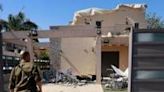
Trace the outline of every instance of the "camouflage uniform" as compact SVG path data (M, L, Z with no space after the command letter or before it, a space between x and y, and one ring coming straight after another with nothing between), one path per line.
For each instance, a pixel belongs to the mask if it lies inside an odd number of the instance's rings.
M18 65L14 68L13 68L10 76L9 89L14 89L14 92L37 92L37 88L36 83L41 81L40 71L37 66L33 64L29 65L26 63L21 64Z

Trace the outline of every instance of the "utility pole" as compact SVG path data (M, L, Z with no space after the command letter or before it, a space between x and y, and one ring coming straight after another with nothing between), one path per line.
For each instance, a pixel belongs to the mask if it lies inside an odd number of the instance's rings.
M0 24L0 92L4 92L4 87L3 74L3 65L2 54L3 56L2 51L2 42L3 44L2 39L2 32L1 34L2 30L2 26Z

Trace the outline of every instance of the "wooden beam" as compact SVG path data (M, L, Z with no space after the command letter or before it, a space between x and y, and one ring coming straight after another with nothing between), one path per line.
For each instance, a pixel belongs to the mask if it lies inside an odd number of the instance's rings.
M96 63L96 83L101 84L101 35L99 35L97 36L96 49L96 60L97 58Z
M68 26L66 27L57 27L56 29L48 30L38 30L38 36L35 38L50 38L63 37L61 38L70 37L95 37L97 35L94 27L84 26ZM3 34L3 39L14 39L23 38L27 38L30 31L13 31L15 32L10 33L12 32L5 32L1 33ZM15 34L16 36L16 37L14 36Z

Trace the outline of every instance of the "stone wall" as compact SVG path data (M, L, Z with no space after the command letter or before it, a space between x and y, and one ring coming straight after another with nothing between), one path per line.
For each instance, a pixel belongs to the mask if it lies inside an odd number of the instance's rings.
M50 63L53 67L55 69L59 70L60 69L61 55L60 57L61 45L61 38L50 38L50 50L49 48L50 52L50 58L51 62Z

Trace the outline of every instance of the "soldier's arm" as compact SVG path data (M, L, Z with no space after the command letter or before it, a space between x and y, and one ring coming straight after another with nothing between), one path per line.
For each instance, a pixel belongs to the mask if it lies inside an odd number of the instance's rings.
M40 92L42 92L42 84L41 79L42 81L41 76L40 70L37 66L36 68L36 69L35 73L36 71L36 76L35 77L36 83L38 87Z
M42 83L43 82L39 81L37 83L39 90L39 92L42 92Z
M14 92L15 84L15 78L14 74L15 72L15 68L13 68L10 75L9 82L9 88L10 92Z

